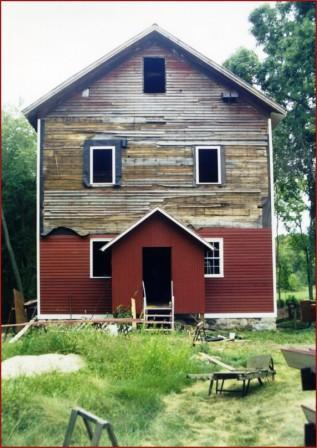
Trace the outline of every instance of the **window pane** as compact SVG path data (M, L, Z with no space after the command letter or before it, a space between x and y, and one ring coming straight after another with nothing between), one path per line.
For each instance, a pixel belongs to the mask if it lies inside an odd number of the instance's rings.
M104 241L93 241L93 261L92 259L93 266L93 277L111 277L111 249L107 250L103 253L100 249L107 243Z
M93 149L93 183L112 183L112 149Z
M205 271L205 275L218 275L222 274L221 271L221 260L220 243L211 241L210 243L214 248L214 250L205 249L205 253L204 266Z
M218 164L217 149L198 149L198 158L199 180L200 183L211 183L218 182Z
M165 59L157 57L144 57L144 93L165 93Z

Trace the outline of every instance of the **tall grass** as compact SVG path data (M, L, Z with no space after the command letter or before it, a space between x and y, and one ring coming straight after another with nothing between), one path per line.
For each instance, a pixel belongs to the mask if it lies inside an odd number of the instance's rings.
M111 337L92 329L87 329L77 332L51 328L46 333L40 330L34 331L14 345L4 344L3 357L5 358L20 354L75 353L82 355L87 364L86 368L74 374L66 375L56 373L5 381L3 389L3 445L61 445L70 411L73 406L80 406L109 420L114 424L121 444L133 444L139 440L139 434L144 431L149 422L162 407L162 396L172 392L178 393L188 382L185 374L190 371L197 371L200 367L191 357L192 349L187 337L146 333L126 336ZM83 443L87 440L82 431L78 431L74 440L77 445Z
M3 358L24 354L65 353L78 353L86 360L86 367L76 373L66 374L54 373L3 381L2 394L2 446L61 446L72 406L80 406L112 422L120 445L139 446L143 444L164 445L215 445L212 440L222 443L241 445L259 444L265 440L265 435L260 435L252 423L252 431L239 437L238 432L248 425L260 397L264 398L265 412L259 414L258 420L265 417L265 428L273 425L271 407L283 402L283 393L288 393L289 404L301 396L299 380L294 372L289 373L280 353L280 345L287 343L312 343L314 339L313 329L299 332L249 332L242 334L247 341L234 343L217 343L193 348L189 336L180 333L166 334L137 333L124 336L112 337L91 328L75 331L69 329L52 327L48 331L34 330L14 344L3 343ZM277 360L277 380L275 385L246 398L247 406L239 408L241 401L227 397L212 397L212 403L207 396L207 383L201 383L194 385L185 377L188 372L212 371L211 367L196 361L193 355L202 349L233 365L242 366L250 355L266 352L272 353ZM79 446L87 445L88 441L83 427L79 425L74 435L73 444ZM288 440L298 442L301 436L301 428ZM233 406L236 414L233 421L227 411ZM101 444L106 447L109 441L104 437ZM224 431L229 433L227 438L222 435Z

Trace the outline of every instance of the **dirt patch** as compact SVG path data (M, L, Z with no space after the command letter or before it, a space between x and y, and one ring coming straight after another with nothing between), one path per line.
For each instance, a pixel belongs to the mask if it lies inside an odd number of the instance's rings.
M85 366L83 359L79 355L73 354L64 355L58 354L46 354L44 355L39 355L35 356L31 355L19 356L15 356L2 362L1 371L2 369L2 378L5 379L15 378L21 376L30 376L53 372L69 373L77 371Z

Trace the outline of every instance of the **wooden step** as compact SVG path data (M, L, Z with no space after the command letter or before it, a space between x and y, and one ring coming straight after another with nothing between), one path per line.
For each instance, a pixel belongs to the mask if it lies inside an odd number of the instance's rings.
M146 314L145 317L164 317L168 318L172 317L172 314Z
M151 324L163 324L170 325L174 323L171 321L151 321L147 320L144 322L146 325Z
M172 310L172 307L168 306L153 306L149 305L145 307L145 311L148 310Z

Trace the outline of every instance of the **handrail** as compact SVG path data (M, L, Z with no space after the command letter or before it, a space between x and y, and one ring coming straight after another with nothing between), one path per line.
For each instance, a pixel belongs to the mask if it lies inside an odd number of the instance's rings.
M175 306L174 299L173 282L173 280L171 280L171 294L172 310L172 329L174 329L174 308Z
M144 281L142 281L143 293L143 307L144 311L147 305L147 302L146 293Z

